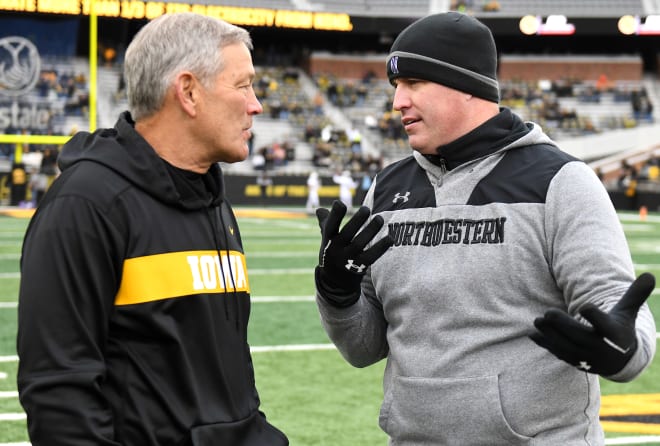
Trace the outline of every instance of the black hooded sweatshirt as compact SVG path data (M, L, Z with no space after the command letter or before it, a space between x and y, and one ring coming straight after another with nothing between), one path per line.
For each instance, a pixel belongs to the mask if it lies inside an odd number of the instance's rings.
M22 252L17 345L19 356L18 385L20 400L28 416L29 435L33 445L128 445L280 446L289 444L284 434L268 423L261 411L247 338L250 301L248 274L237 221L224 195L221 167L215 165L204 175L182 171L164 162L135 130L129 114L124 112L113 129L77 133L63 148L58 161L62 173L50 188L27 229Z

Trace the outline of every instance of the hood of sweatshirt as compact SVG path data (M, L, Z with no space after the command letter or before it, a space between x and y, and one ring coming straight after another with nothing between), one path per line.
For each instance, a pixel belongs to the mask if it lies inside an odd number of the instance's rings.
M128 112L122 112L114 128L96 130L94 133L80 132L75 135L63 146L58 161L58 166L62 172L81 162L95 162L111 169L134 185L159 201L168 205L189 210L200 209L219 204L222 200L224 189L222 172L218 164L213 164L206 175L203 175L209 194L191 193L187 181L162 159L142 136L134 128L134 122Z

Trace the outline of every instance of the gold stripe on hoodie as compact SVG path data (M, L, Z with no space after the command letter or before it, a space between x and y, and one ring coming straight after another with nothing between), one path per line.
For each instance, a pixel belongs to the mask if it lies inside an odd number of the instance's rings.
M158 254L128 259L124 261L121 285L115 299L115 306L131 305L190 295L209 293L220 293L238 291L250 292L245 258L243 253L236 251L187 251Z

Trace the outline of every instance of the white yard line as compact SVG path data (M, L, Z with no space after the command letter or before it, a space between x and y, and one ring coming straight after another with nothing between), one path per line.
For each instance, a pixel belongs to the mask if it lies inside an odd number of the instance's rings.
M27 418L26 414L24 413L0 413L0 421L12 421L23 420Z
M316 297L312 296L261 296L257 297L253 296L250 300L254 303L277 303L300 302L314 302ZM0 309L13 309L17 308L17 302L0 302Z
M275 303L298 302L315 302L315 296L261 296L259 297L252 297L251 300L254 303Z
M253 346L249 348L252 353L265 353L270 352L293 351L311 351L332 350L336 348L333 344L304 344L300 345L289 345L267 346Z
M605 445L634 445L645 444L656 443L660 442L660 436L637 436L633 437L623 437L607 439L605 441Z
M0 260L19 260L21 255L17 253L18 254L0 254Z
M298 274L307 274L314 275L314 268L295 268L275 269L248 269L248 276L257 275L275 275Z
M633 213L619 213L619 219L622 221L634 221L642 223L645 223L640 219L639 214ZM660 222L660 215L649 215L645 218L647 222Z
M326 344L301 344L283 345L261 346L251 346L250 351L254 353L281 352L279 351L318 351L331 350L336 348L334 344L328 343ZM6 356L0 356L0 363L17 362L20 358L16 355L10 355Z
M306 258L311 257L315 258L319 255L318 250L315 252L303 252L289 251L267 252L251 252L245 253L248 261L253 258ZM251 271L250 267L247 271Z

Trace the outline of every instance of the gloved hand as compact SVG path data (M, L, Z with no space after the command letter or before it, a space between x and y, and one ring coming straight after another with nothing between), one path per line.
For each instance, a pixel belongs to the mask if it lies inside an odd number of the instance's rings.
M371 242L382 227L384 223L382 216L376 216L357 234L359 230L369 218L370 214L369 208L362 206L343 227L340 232L339 227L347 211L346 206L339 201L334 201L332 209L319 208L316 212L322 236L321 246L319 254L319 263L315 270L315 281L320 294L330 303L339 307L346 307L352 305L360 298L360 283L368 267L378 259L394 243L389 235L384 237L369 248L365 250L365 246Z
M649 273L644 273L634 281L624 295L608 313L603 312L594 305L586 305L580 311L581 316L589 322L591 326L579 322L564 312L554 309L547 311L544 316L535 319L534 324L539 331L529 336L532 340L558 357L582 370L604 376L614 375L623 369L637 349L637 341L635 329L635 322L638 311L655 287L655 277Z

